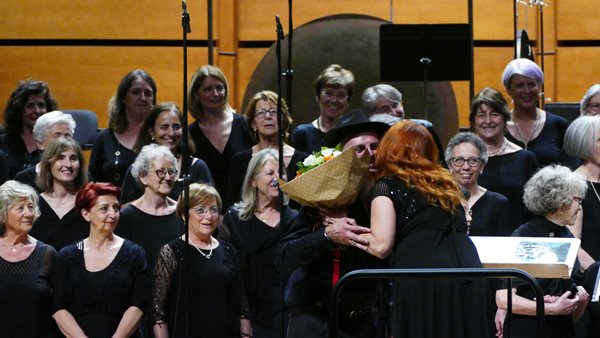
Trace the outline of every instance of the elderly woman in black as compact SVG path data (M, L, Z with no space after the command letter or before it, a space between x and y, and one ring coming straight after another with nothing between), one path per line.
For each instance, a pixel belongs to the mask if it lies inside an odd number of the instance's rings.
M0 188L0 305L0 330L2 337L11 338L31 338L54 337L58 333L50 319L51 277L55 268L57 253L51 246L47 245L33 237L29 233L35 220L39 214L37 193L29 186L12 180L4 183Z
M120 187L123 182L124 175L127 169L135 159L134 146L143 123L150 110L156 103L157 88L154 80L145 70L132 70L121 79L117 90L109 102L109 116L108 127L99 132L94 141L89 164L89 170L92 180L96 182L109 182Z
M71 243L84 238L89 234L89 225L75 206L76 195L79 189L88 182L85 169L85 160L82 150L76 141L72 139L60 138L51 143L42 155L40 174L37 180L37 186L42 190L40 204L41 215L36 221L31 232L35 237L54 247L56 250L60 250L65 246Z
M467 132L462 132L455 135L449 142L445 152L445 160L450 171L462 190L461 203L465 212L467 223L467 234L475 236L509 236L513 229L510 223L510 211L507 197L482 187L478 183L478 178L483 171L488 159L486 147L482 140L475 134Z
M279 210L278 205L279 190L275 182L279 178L278 167L278 156L276 150L268 148L260 151L251 158L245 177L242 192L242 199L228 210L224 217L219 238L228 241L235 246L240 255L241 269L251 315L253 334L254 338L281 337L281 319L287 317L281 306L281 298L282 290L286 283L287 277L282 279L275 269L274 262L275 249L283 233L286 233L298 213L287 206L287 198L283 210Z
M21 81L10 97L4 112L4 123L5 133L0 138L0 149L6 154L6 162L8 169L8 179L13 178L18 172L36 164L39 160L41 155L36 142L33 136L33 128L36 121L39 117L49 111L56 110L57 104L46 83L42 81L30 80Z
M231 244L217 239L212 236L218 224L221 204L221 200L215 187L199 183L192 183L189 188L189 209L187 209L181 196L177 203L176 212L178 216L187 220L189 224L188 237L189 244L186 243L185 235L163 246L160 251L154 269L153 310L154 334L156 338L179 337L208 337L237 338L252 337L252 330L247 311L236 250Z
M572 238L573 235L569 229L575 222L587 189L584 177L563 166L553 165L542 168L526 184L523 199L527 207L535 216L512 233L513 237L555 237ZM547 278L538 280L545 295L545 319L546 329L543 337L575 337L574 324L583 314L589 300L589 295L583 287L576 285L572 277L568 279ZM536 337L536 322L535 315L536 307L533 290L526 283L516 280L513 284L512 310L513 314L512 325L512 334L517 337ZM507 311L507 289L501 289L496 292L496 301L500 311ZM573 268L573 273L577 273L579 266L578 261ZM496 322L496 327L501 332L503 323Z
M79 190L76 199L76 206L90 226L89 237L64 247L60 252L59 261L53 293L53 316L63 334L68 337L86 337L95 338L118 337L141 337L138 326L147 298L148 279L146 273L146 264L144 251L139 245L115 235L114 231L119 219L119 188L108 183L88 183Z
M177 200L183 189L183 181L177 179L181 176L183 163L182 152L182 135L183 115L175 103L167 102L158 104L152 108L141 129L143 131L148 131L139 133L134 150L137 155L144 146L151 144L166 146L176 158L177 164L175 168L179 173L175 178L175 183L169 195L172 199ZM188 171L190 182L201 182L213 184L213 179L209 169L204 161L193 156L188 155L186 163L189 169ZM123 183L120 203L125 204L138 198L144 194L144 188L136 183L136 180L131 173L132 167L127 170ZM192 140L188 140L188 154L193 154L195 150L195 146Z

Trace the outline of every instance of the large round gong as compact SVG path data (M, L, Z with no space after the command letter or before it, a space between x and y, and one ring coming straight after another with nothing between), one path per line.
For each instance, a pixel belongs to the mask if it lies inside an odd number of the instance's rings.
M350 109L362 106L360 100L362 92L369 86L380 83L379 26L387 22L377 18L361 15L336 15L326 17L304 24L294 30L292 66L294 71L292 86L292 105L291 110L295 125L308 122L316 118L318 111L314 89L314 81L318 74L330 64L336 63L352 71L355 76L355 89L350 102ZM427 87L428 119L432 122L444 145L458 130L458 118L456 100L450 82L429 82ZM254 93L267 89L277 91L277 69L275 43L255 69L245 92L243 103L243 110ZM423 82L387 82L400 90L403 95L403 102L407 118L424 118L423 109ZM282 42L283 70L287 66L288 37Z

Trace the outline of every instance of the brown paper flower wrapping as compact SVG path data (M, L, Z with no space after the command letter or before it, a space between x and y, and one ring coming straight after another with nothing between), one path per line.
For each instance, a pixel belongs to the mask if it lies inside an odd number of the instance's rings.
M360 190L361 185L368 174L369 156L364 156L360 159L357 157L353 147L348 149L338 156L303 174L286 183L280 179L279 182L281 190L287 194L289 198L303 205L316 208L321 207L333 208L353 203L356 199Z

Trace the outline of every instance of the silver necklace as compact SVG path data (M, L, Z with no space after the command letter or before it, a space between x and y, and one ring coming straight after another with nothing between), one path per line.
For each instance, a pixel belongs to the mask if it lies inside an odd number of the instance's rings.
M533 136L539 127L540 123L539 115L536 111L536 116L534 128L527 139L524 138L519 129L516 121L513 121L514 126L517 133L521 139L524 145L524 149L528 149L528 143L532 140Z
M595 188L594 183L591 181L589 181L596 196L600 203L600 196Z
M504 137L504 142L503 144L498 151L492 153L488 153L488 156L491 157L499 155L505 150L508 144L508 140L505 138Z
M213 251L212 239L211 238L210 246L210 250L208 254L203 253L199 247L194 244L190 242L197 250L200 254L206 258L207 260L211 258Z

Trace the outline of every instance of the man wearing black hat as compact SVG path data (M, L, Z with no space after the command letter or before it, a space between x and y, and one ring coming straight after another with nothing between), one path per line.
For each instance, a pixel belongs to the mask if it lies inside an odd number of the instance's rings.
M328 320L329 299L333 286L341 276L353 270L369 268L383 268L387 266L386 261L375 258L364 251L366 243L359 235L370 231L369 228L336 221L323 215L347 216L357 220L358 224L369 224L369 201L368 197L372 183L367 180L357 201L351 205L335 210L318 210L306 207L302 208L299 216L277 248L277 268L283 273L293 273L288 282L286 303L289 309L289 320L287 337L328 337ZM377 307L380 290L380 283L372 280L357 280L346 285L341 291L338 318L338 337L365 337L372 338L378 336ZM387 124L379 122L371 122L363 111L356 109L343 116L334 127L325 135L324 144L329 147L333 147L340 143L345 149L353 146L358 157L369 156L371 160L369 171L374 172L375 154L380 139L389 128Z

